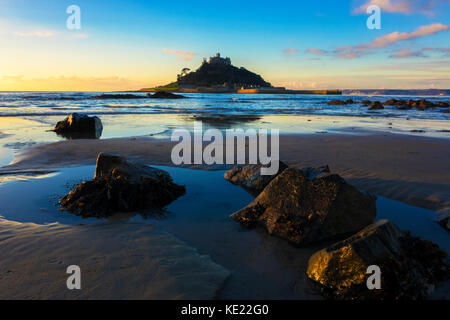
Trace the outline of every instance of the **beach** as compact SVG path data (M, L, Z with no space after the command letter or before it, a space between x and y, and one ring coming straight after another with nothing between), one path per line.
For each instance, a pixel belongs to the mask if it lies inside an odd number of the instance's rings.
M280 128L280 159L292 168L315 167L325 165L357 188L377 196L377 219L388 218L397 223L401 229L437 243L448 253L449 248L448 233L435 222L436 216L450 213L450 142L446 118L435 119L433 113L394 115L364 115L354 116L318 113L287 115L274 113L258 114L222 110L221 114L189 110L178 113L155 114L154 110L141 115L127 110L126 114L90 111L103 119L104 131L100 139L65 139L48 130L64 116L57 114L47 115L48 109L36 115L19 108L14 115L3 115L0 142L2 146L0 176L0 241L2 260L0 291L6 293L1 298L65 299L322 299L305 275L309 257L328 243L297 248L260 230L244 230L228 216L251 202L253 197L239 187L229 184L223 177L224 172L234 165L173 165L171 151L175 144L170 138L172 130L183 128L193 131L193 121L203 121L204 128L216 128L223 131L229 128ZM186 186L187 194L168 206L163 215L123 214L107 219L83 219L61 210L55 203L75 184L92 178L99 152L119 154L134 162L155 166L169 172L176 182ZM71 264L82 264L84 288L80 291L67 291L65 268ZM450 293L447 282L434 293L434 299ZM246 108L247 103L239 101L226 104ZM418 128L424 132L410 132Z

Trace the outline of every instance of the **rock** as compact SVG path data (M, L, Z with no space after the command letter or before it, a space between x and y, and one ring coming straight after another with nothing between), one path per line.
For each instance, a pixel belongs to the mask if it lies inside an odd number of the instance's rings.
M367 105L371 104L371 101L369 100L364 100L360 103Z
M420 100L421 101L416 102L416 108L419 110L423 111L429 108L433 108L434 106L434 104L433 103L428 101L424 99Z
M437 107L442 108L446 108L450 107L450 104L447 102L437 102L436 105Z
M348 99L344 102L347 104L352 104L355 102L351 99Z
M162 170L142 165L134 164L127 162L125 158L119 156L100 153L97 160L97 164L94 179L90 181L84 182L76 186L64 197L60 200L60 204L69 211L75 214L85 217L106 217L118 212L133 212L146 209L159 209L167 205L185 193L185 187L173 183L172 179L168 173Z
M308 263L307 275L321 287L323 294L327 297L335 299L380 299L389 300L426 298L436 283L448 279L449 275L449 267L445 261L447 254L436 245L431 242L419 239L401 231L396 225L387 220L380 220L347 239L332 245L312 255ZM381 273L381 290L368 290L366 282L368 277L367 268L373 265L380 267Z
M247 165L243 167L241 166L236 166L232 169L228 171L224 174L224 178L230 182L243 188L248 192L254 196L256 196L280 173L288 167L286 164L279 160L279 168L278 172L274 175L261 175L260 172L262 166L261 164Z
M96 96L95 96L88 98L91 99L146 99L147 97L142 95L124 94L104 94Z
M381 104L386 105L394 106L398 104L399 100L395 99L390 99L386 101Z
M57 134L64 136L68 138L100 138L103 128L101 120L97 116L91 117L85 114L74 113L69 115L66 119L57 123L54 130Z
M442 111L445 113L450 113L450 109L446 109L448 110Z
M169 92L163 91L158 91L152 95L147 94L147 95L149 98L158 99L180 99L185 98L185 97L181 95L177 95Z
M246 207L233 214L231 217L246 227L250 228L259 225L264 227L269 234L283 238L295 244L306 244L337 237L352 232L358 231L372 222L376 215L376 207L375 198L361 192L354 187L348 184L339 175L326 173L326 166L319 169L299 169L287 168L268 184L255 200Z
M384 107L379 101L376 101L372 102L370 107L369 110L380 110L384 109Z
M332 100L328 102L328 105L345 105L347 104L346 101L336 100Z
M438 224L442 227L448 232L450 233L450 211L448 211L444 213L440 213L437 218L437 220Z

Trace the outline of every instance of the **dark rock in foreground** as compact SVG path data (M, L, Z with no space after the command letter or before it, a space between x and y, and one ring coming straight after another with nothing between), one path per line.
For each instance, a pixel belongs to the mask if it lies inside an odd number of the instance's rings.
M158 91L152 95L147 94L147 95L149 98L158 99L181 99L185 98L184 96L175 94L169 92L163 91Z
M449 279L449 266L445 263L446 253L433 243L412 236L399 230L397 226L388 220L381 220L365 228L358 233L347 239L332 245L314 254L309 260L307 274L310 278L318 283L326 297L334 299L375 299L380 300L417 299L426 298L431 292L437 282ZM366 281L371 274L367 274L368 267L373 265L379 266L381 273L381 289L368 290Z
M132 212L145 209L158 209L163 207L185 194L185 187L173 183L172 179L168 173L162 170L142 165L128 163L125 158L118 156L100 153L98 157L95 176L93 180L81 183L75 187L64 197L60 200L60 204L72 213L86 217L106 217L118 212Z
M278 172L274 175L261 175L260 171L263 166L261 164L247 165L243 167L241 166L236 166L232 169L228 171L224 174L224 178L230 182L243 188L247 191L254 196L256 196L261 193L264 188L280 173L288 167L286 164L279 160L279 168Z
M58 134L68 138L100 138L103 128L101 120L97 116L91 117L85 114L74 113L69 115L66 119L57 123L54 129L54 131Z
M348 184L339 175L326 173L324 169L319 170L309 169L299 169L287 168L268 184L258 197L246 207L233 214L232 218L247 227L254 227L258 225L265 227L268 233L285 239L295 244L304 244L311 243L358 231L372 222L376 215L376 202L374 197L363 193L354 187Z

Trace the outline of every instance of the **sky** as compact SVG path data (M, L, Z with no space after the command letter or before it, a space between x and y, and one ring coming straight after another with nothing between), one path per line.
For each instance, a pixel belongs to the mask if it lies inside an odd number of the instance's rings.
M99 91L132 90L170 83L183 68L197 69L204 58L220 53L231 58L233 65L242 66L261 75L273 85L296 89L393 89L450 88L450 0L353 0L237 1L230 1L76 0L0 0L0 91ZM365 11L371 4L380 7L380 29L368 29L367 22L371 15ZM68 29L67 20L73 15L66 10L74 4L80 8L80 29Z

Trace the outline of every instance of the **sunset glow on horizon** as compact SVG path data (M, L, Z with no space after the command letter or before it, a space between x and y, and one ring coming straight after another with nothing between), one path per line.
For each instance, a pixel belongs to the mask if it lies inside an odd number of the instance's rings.
M450 88L450 21L450 5L448 1L366 0L356 1L287 1L276 7L256 1L240 2L222 2L196 1L188 6L177 0L169 3L145 1L100 1L0 0L0 7L0 91L102 91L135 90L174 82L178 73L185 67L195 70L201 65L202 59L220 52L231 59L233 65L246 68L260 75L273 85L294 89L411 89ZM381 6L381 30L369 30L365 24L369 16L364 9L372 3ZM81 30L68 30L66 24L68 6L76 4L81 10Z

